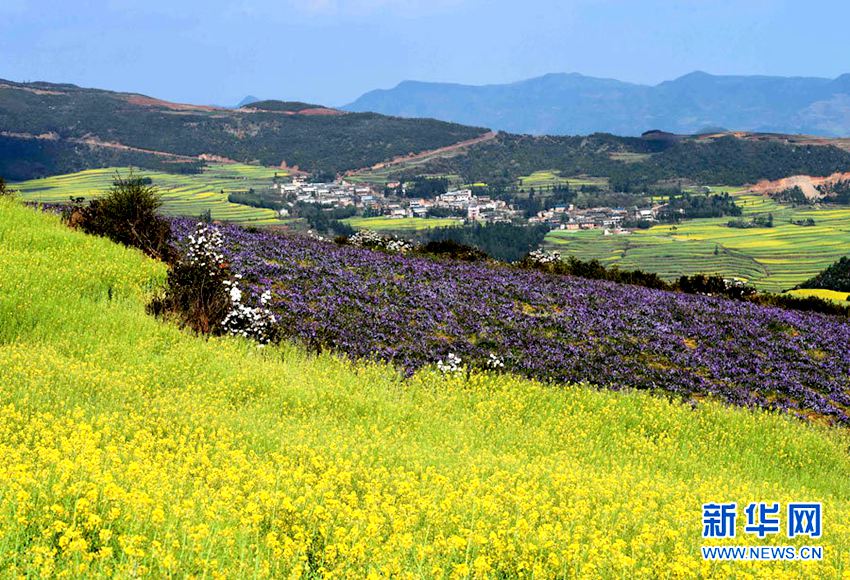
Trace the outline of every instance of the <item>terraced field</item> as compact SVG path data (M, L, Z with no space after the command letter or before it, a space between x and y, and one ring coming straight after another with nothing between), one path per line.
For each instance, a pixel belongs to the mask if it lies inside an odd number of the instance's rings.
M744 279L764 290L777 291L789 288L814 275L842 256L850 254L850 207L817 207L795 208L781 205L768 198L753 194L739 192L734 194L737 202L744 210L744 218L773 213L775 228L736 229L727 227L728 218L690 220L677 225L659 225L627 235L604 236L602 231L553 231L546 237L546 245L567 255L575 255L584 259L597 258L607 264L629 269L641 268L671 279L681 274L712 273ZM798 221L813 218L816 225L807 227L791 224L791 220Z
M400 232L415 231L433 228L460 225L463 220L450 218L407 218L371 217L367 218L361 217L354 217L343 220L355 229L367 229L377 231Z
M547 170L543 171L537 171L529 175L523 176L519 178L517 185L524 188L534 187L535 189L552 187L558 185L569 184L570 187L576 188L585 185L603 186L607 184L607 178L599 177L562 177L558 171Z
M136 175L151 178L163 195L163 212L170 215L197 216L209 209L213 219L243 224L260 225L282 224L286 222L277 218L273 210L252 207L231 203L226 199L229 192L268 188L276 174L281 177L287 174L284 170L241 164L221 164L208 166L203 173L195 175L173 174L143 170L135 170ZM98 169L22 182L13 185L22 195L25 200L50 203L65 202L72 196L91 198L101 195L108 190L118 170L124 176L130 171L128 167Z

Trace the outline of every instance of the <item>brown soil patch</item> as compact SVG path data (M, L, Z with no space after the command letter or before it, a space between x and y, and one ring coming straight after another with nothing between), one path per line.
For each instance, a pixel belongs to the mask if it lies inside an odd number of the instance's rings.
M59 140L59 136L56 132L51 132L39 134L24 133L5 131L0 131L1 136L23 139L56 141Z
M19 90L29 92L38 95L63 95L67 93L59 91L43 89L39 89L30 87L9 85L10 84L0 83L0 88Z
M839 172L826 177L817 177L805 175L797 175L773 181L763 180L759 182L749 190L755 193L770 194L779 192L796 186L800 188L808 199L817 199L823 197L816 187L824 185L832 185L840 181L850 180L850 173L846 172Z
M304 109L295 113L299 115L312 116L337 116L346 114L346 112L335 109L328 108L323 107Z
M238 163L237 161L232 159L217 155L204 153L199 155L197 159L207 162L223 164L234 164Z
M124 98L128 103L139 106L163 108L178 111L194 111L211 112L221 110L219 108L211 106L184 104L170 102L141 95L128 95Z
M489 132L469 140L463 141L447 146L418 153L413 153L406 155L398 156L388 161L375 164L369 169L374 170L384 169L383 168L429 157L458 152L473 145L494 139L499 134L495 131L489 131ZM348 174L354 174L359 171L355 171Z

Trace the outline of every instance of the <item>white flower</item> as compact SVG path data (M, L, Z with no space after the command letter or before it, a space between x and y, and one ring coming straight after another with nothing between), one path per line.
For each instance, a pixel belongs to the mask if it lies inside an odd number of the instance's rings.
M444 373L455 373L461 371L461 358L453 353L450 352L445 362L441 359L437 361L437 369Z
M541 248L533 251L529 253L528 258L532 263L542 265L555 263L561 260L561 254L557 251L548 251Z
M502 359L497 355L493 353L490 353L487 363L487 366L492 369L500 369L505 367L504 363Z

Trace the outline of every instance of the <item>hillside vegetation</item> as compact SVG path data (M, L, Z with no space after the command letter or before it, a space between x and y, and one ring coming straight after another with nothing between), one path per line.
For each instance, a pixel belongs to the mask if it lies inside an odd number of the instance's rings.
M241 164L208 164L198 173L187 175L177 175L162 171L140 170L129 167L110 167L36 179L15 183L15 187L23 201L56 204L67 204L70 197L82 197L88 200L100 198L107 192L117 176L128 176L132 173L139 178L151 180L161 193L163 204L162 211L167 215L180 215L197 217L209 210L211 219L220 220L247 225L279 225L285 223L274 210L229 202L230 193L247 191L252 188L263 190L268 188L276 176L286 176L286 171Z
M799 288L812 289L823 289L841 292L850 292L850 257L844 256L815 276L799 285Z
M410 372L454 355L470 366L487 369L494 356L503 368L524 376L561 383L585 381L613 389L636 388L674 394L693 401L713 396L740 405L778 408L794 414L850 424L850 327L844 318L805 313L700 295L685 294L501 266L443 261L336 245L304 237L225 226L217 229L225 238L221 252L257 298L268 292L268 306L280 315L283 333L311 348L330 348L356 357L389 360ZM191 220L177 220L174 229L184 246L196 230Z
M599 134L584 136L539 136L501 134L495 139L471 146L464 155L454 155L435 159L415 168L418 173L457 174L467 183L482 181L492 186L509 187L520 177L531 174L538 170L555 170L565 177L580 175L607 177L614 191L651 191L654 184L660 181L682 179L704 184L742 185L760 180L800 174L823 176L850 168L850 153L833 145L793 144L779 139L762 141L723 134L715 137L694 137L672 140L645 139ZM404 175L404 167L399 167L395 173Z
M494 196L515 185L518 178L539 171L558 171L564 177L583 175L606 177L614 191L647 191L658 183L673 180L735 185L800 174L822 176L850 169L850 153L827 142L777 136L740 137L724 134L691 138L656 132L646 138L620 137L599 132L586 136L533 136L487 133L487 129L432 120L391 117L369 112L349 113L298 102L262 101L237 110L165 102L147 96L43 83L0 82L0 174L13 181L103 167L133 165L159 171L198 173L208 156L276 167L287 166L326 176L359 170L354 179L365 180L371 176L382 182L402 176L429 174L459 176L464 183L486 183Z
M18 180L83 169L131 163L146 167L152 159L160 164L169 157L151 156L150 151L168 154L174 163L173 155L193 157L210 154L240 161L279 167L283 163L309 171L337 172L369 166L396 156L442 147L478 136L487 130L430 120L401 119L370 113L331 115L284 114L256 109L251 112L169 103L144 96L44 83L23 84L0 80L0 125L4 133L3 148L19 154L1 157L0 172L9 179Z
M66 229L57 219L0 199L0 575L141 576L370 576L497 577L611 576L648 578L696 575L726 577L741 572L767 577L839 578L850 570L850 525L843 516L850 508L850 466L847 431L805 424L782 416L706 403L693 408L643 394L602 392L583 387L552 388L504 375L443 376L427 369L405 380L390 366L347 362L329 355L311 356L293 346L259 348L243 340L197 337L145 315L144 303L165 278L164 267L131 250ZM713 564L700 560L700 505L709 501L824 501L823 563ZM754 544L775 542L748 536Z

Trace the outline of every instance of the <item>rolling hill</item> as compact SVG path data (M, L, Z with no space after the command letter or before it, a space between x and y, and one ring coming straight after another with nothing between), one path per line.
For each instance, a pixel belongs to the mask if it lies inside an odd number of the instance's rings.
M234 161L320 174L325 178L346 172L364 180L377 170L382 177L420 173L461 175L466 183L482 182L498 186L510 185L519 177L540 170L557 171L564 176L587 175L610 178L612 186L628 189L643 188L663 180L680 179L709 184L739 184L800 174L820 176L850 170L850 153L847 140L742 132L690 136L652 130L638 138L596 133L585 136L534 136L513 134L434 120L394 117L373 113L352 113L315 104L274 100L256 101L235 109L167 102L142 95L81 88L71 84L0 82L0 174L12 182L105 167L134 166L173 173L198 173L205 163Z
M142 95L81 88L73 85L42 83L18 83L0 80L0 174L13 181L106 166L135 165L157 170L194 171L204 157L223 158L248 163L334 173L369 166L391 158L448 146L486 133L485 129L429 120L411 120L370 113L346 113L310 105L277 101L257 101L237 110L167 102Z
M292 343L262 348L238 338L199 337L146 315L145 302L165 278L165 267L132 250L67 229L53 216L0 199L0 482L0 575L113 577L118 576L339 577L626 577L705 576L799 577L840 578L850 569L850 528L846 521L850 483L848 432L753 409L730 408L707 400L693 407L637 391L615 392L572 386L556 388L510 375L485 372L441 374L430 368L405 379L392 366L309 353ZM742 506L761 499L824 502L824 537L781 539L783 544L824 546L823 561L730 563L701 560L700 545L740 543L740 539L704 541L699 507L705 502L734 501ZM778 536L744 536L742 516L737 531L753 546L776 544Z
M352 111L369 111L408 117L426 117L493 128L516 133L573 135L600 132L636 136L649 129L691 134L718 127L748 131L843 136L850 135L850 73L834 79L794 77L742 76L720 76L694 72L673 80L650 86L574 74L553 74L514 83L482 86L406 81L391 89L370 91L343 108Z

